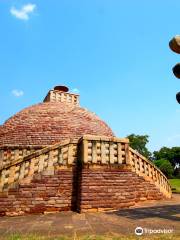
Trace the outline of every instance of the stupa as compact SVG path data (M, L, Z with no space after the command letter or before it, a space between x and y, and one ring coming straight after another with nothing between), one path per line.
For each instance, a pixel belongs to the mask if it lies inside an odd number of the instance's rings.
M7 216L21 215L33 213L43 213L65 211L73 210L78 212L110 210L123 208L133 206L138 202L150 199L155 200L171 197L171 189L168 180L158 168L150 161L131 148L128 139L116 137L110 127L95 114L79 106L79 95L71 93L66 86L57 86L49 91L43 102L26 108L21 111L10 118L0 127L0 216Z

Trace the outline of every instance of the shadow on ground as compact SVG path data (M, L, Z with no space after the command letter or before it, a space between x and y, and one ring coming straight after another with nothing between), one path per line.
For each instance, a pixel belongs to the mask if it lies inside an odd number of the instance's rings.
M107 214L111 214L111 215L115 214L115 215L132 219L136 220L141 219L152 218L156 217L170 220L175 221L180 221L180 209L180 205L178 204L176 205L165 205L161 206L145 207L132 209L128 209L120 210L112 212L108 212ZM175 216L178 215L179 215L179 216Z

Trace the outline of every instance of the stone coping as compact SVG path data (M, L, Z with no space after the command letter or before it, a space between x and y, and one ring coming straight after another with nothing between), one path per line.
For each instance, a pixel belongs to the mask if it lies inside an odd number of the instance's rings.
M145 161L156 169L164 178L168 181L167 177L165 176L155 164L143 156L135 150L130 147L129 150L135 154L143 160Z
M80 142L84 140L89 140L94 141L92 140L101 141L105 141L114 142L129 143L129 139L128 138L124 138L110 137L103 136L89 135L84 135L79 139L79 143Z
M28 160L32 158L37 157L40 155L45 153L51 150L53 150L62 146L63 146L67 145L71 143L74 144L72 143L77 143L77 140L68 139L68 140L63 141L62 143L58 143L47 147L36 151L26 156L20 158L14 161L13 162L1 167L0 170L1 171L8 168L8 167L13 166L20 163Z

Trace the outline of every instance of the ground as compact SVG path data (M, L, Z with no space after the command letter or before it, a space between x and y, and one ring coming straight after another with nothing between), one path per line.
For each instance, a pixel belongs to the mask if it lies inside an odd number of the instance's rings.
M72 212L63 212L45 215L31 215L15 217L4 217L0 218L0 239L16 240L25 239L37 240L52 239L81 239L85 240L86 239L90 240L95 239L99 240L112 239L138 239L134 232L135 228L138 226L149 229L172 229L172 234L146 234L140 239L164 239L162 240L171 239L179 239L180 235L180 194L174 194L171 200L150 201L138 204L137 206L133 208L110 212L100 212L84 213L80 214Z
M171 183L172 191L176 193L180 193L180 179L169 179L170 185Z

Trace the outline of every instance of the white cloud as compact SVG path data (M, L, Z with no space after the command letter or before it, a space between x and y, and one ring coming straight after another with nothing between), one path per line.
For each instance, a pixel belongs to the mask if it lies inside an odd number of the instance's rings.
M29 4L24 5L20 8L22 9L16 9L15 7L11 7L10 12L12 15L19 19L24 20L28 20L29 18L29 14L33 12L35 10L36 6L37 5L33 4L29 3Z
M16 97L20 97L24 95L24 92L21 90L14 89L13 91L12 89L12 94Z
M71 90L72 92L78 94L80 92L79 89L75 88Z

